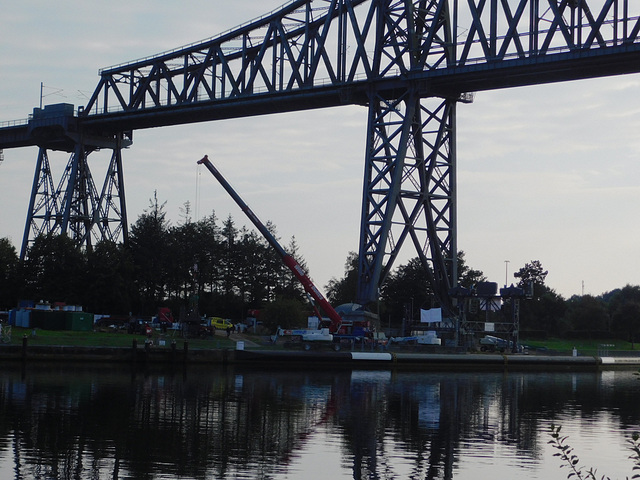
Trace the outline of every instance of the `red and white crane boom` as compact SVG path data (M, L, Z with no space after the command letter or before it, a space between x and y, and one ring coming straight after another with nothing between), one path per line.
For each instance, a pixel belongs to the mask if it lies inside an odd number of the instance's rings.
M306 293L313 299L316 312L320 321L322 321L322 317L317 310L316 305L320 307L330 319L330 324L329 329L330 333L338 333L342 324L342 318L325 298L311 280L308 275L295 259L291 255L287 253L271 233L252 211L216 168L215 168L206 155L196 163L204 165L220 183L263 236L276 251L282 259L284 263L301 283Z

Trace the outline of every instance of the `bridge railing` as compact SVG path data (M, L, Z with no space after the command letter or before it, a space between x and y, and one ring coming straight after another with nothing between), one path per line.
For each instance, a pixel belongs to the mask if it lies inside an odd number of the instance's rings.
M28 125L29 121L28 117L27 119L21 119L5 121L0 122L0 128L4 128L17 127L24 126Z

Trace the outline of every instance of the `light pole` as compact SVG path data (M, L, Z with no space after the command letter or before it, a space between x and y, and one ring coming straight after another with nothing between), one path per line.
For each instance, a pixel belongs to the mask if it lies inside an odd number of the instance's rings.
M510 262L509 260L505 260L505 288L507 288L508 284L508 265Z

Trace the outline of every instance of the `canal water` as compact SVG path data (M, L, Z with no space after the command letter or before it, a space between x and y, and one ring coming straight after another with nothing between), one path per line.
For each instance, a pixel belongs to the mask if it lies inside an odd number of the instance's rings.
M0 372L0 479L343 479L566 479L569 472L549 445L551 424L559 425L584 466L598 468L598 474L621 479L631 476L633 464L627 442L640 427L640 378L635 371L531 372L340 370L321 368L262 369L258 367L197 367L139 370L126 365L91 366L50 364L4 365Z

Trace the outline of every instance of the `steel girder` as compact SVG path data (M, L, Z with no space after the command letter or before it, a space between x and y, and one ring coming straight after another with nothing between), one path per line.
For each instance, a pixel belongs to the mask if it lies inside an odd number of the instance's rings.
M360 20L353 9L369 0L297 0L283 6L281 10L273 12L214 38L145 59L100 70L100 82L84 110L84 115L103 115L117 110L129 112L168 106L182 106L205 101L228 100L250 96L289 92L321 85L346 84L356 81L358 75L371 73L366 43L371 34L372 16L377 9L378 2L372 2L370 14Z
M456 101L436 99L422 100L411 90L402 97L392 101L373 97L369 111L368 140L360 238L358 302L366 305L378 299L378 286L390 271L405 241L412 243L424 267L435 295L447 312L452 312L448 292L455 284L457 276L455 186L455 115Z
M61 179L55 188L47 148L40 148L37 161L30 201L21 250L21 259L26 257L30 240L38 236L52 233L69 235L78 245L91 248L93 239L115 241L127 239L128 233L121 150L129 141L119 136L115 143L101 192L97 191L89 165L89 155L97 149L78 142L71 154Z
M140 128L352 103L367 104L366 89L374 82L378 90L402 88L410 71L412 80L421 80L424 85L422 95L448 96L466 92L639 71L636 63L640 53L640 3L632 0L313 0L295 0L278 10L215 37L153 56L100 70L100 81L80 117L85 125L104 126L116 121L128 128ZM447 24L447 37L443 36L443 21Z

